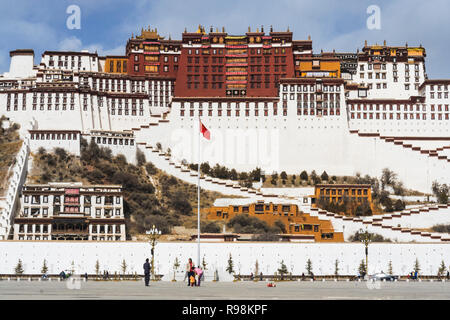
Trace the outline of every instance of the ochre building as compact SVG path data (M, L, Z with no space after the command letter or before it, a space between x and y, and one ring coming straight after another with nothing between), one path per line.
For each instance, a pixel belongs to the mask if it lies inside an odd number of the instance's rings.
M373 213L374 208L372 203L371 186L368 184L317 184L315 187L315 193L313 201L313 206L317 207L318 202L321 201L333 202L339 204L343 203L343 202L346 197L348 201L353 201L356 205L360 205L365 202L368 202Z
M266 203L262 201L245 205L214 206L206 209L207 215L207 219L213 221L228 220L239 214L247 214L251 216L256 217L272 225L278 220L284 223L287 234L298 235L314 235L315 242L340 242L344 241L342 232L335 232L331 222L328 220L322 220L317 217L311 216L299 210L298 206L294 204L284 204Z

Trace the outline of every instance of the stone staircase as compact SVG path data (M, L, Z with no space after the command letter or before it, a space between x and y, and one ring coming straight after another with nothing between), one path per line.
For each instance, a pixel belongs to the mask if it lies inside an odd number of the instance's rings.
M430 212L438 212L444 218L439 222L444 223L450 222L450 207L447 203L431 206L425 206L394 213L368 217L348 217L317 208L302 208L303 211L308 211L312 214L329 218L337 229L344 231L344 238L347 234L349 236L361 229L365 230L366 228L371 232L379 234L394 241L403 242L408 242L412 241L421 242L450 242L450 234L432 233L424 231L420 231L418 227L413 228L405 227L405 224L410 224L403 219L418 216L422 221L429 220ZM417 223L422 228L428 227ZM400 223L391 223L394 220Z
M426 141L428 138L420 137L413 137L409 138L401 137L396 137L382 136L378 133L362 133L357 130L348 130L352 134L356 134L360 137L375 137L380 139L387 143L392 143L399 146L419 153L429 157L448 162L450 162L450 137L439 137L435 139L439 142L440 147L426 149L426 147L422 146L418 146L416 142L415 146L411 141ZM449 145L442 145L447 144Z

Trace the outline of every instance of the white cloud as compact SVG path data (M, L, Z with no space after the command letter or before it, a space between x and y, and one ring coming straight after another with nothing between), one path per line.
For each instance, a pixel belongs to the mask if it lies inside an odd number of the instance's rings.
M97 52L100 56L111 55L125 55L125 46L119 46L114 48L110 48L106 49L102 44L95 44L83 45L82 41L78 38L74 36L63 39L58 46L58 50L63 51L76 51L87 50L90 52Z
M82 41L76 37L75 36L71 36L73 37L66 38L61 41L60 42L58 46L58 50L63 51L80 51L82 47Z

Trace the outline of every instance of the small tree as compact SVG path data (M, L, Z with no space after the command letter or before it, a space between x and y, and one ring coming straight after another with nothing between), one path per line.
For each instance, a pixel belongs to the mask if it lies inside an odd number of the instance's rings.
M445 275L446 267L443 259L441 262L440 268L439 266L438 274L439 276L443 276Z
M259 274L259 263L257 259L255 263L255 267L254 271L255 277Z
M95 265L95 269L97 277L98 277L98 276L100 272L100 265L99 260L97 260Z
M124 258L121 265L121 269L124 276L125 275L128 265L127 266L126 262Z
M308 175L306 171L305 170L301 172L300 177L301 180L308 180Z
M176 260L175 258L173 266L174 274L173 281L176 281L175 277L176 273L176 272L178 269L180 265L180 263L178 259L178 257L176 257Z
M337 276L339 275L339 262L337 258L335 261L335 268L334 275Z
M20 275L24 273L23 265L21 259L19 259L17 264L15 268L15 273L16 275Z
M414 266L414 272L415 272L419 273L420 271L420 266L418 258L416 258Z
M283 278L283 276L288 273L288 271L286 266L284 262L284 261L283 259L280 263L280 268L277 269L277 270L281 277L282 280Z
M282 171L280 175L280 177L283 181L287 180L288 177L286 172L284 171Z
M392 262L390 259L388 266L388 274L391 275L393 274L393 267Z
M367 271L366 265L364 261L365 260L361 260L361 262L358 269L360 275L365 275Z
M228 264L226 270L229 274L231 274L235 272L233 268L233 261L231 253L229 255Z
M203 271L207 270L207 265L208 265L205 259L205 254L202 259L202 263L201 261Z
M329 177L327 173L325 172L327 171L323 171L323 173L321 175L321 180L324 181L328 181Z
M41 271L42 274L46 274L48 271L48 267L45 259L44 258L43 265Z
M306 267L307 274L311 276L313 271L312 263L311 259L308 258L307 262Z

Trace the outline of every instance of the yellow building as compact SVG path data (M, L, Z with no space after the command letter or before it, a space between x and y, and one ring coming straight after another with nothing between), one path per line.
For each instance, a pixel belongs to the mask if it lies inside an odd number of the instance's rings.
M342 204L346 198L348 202L353 202L357 206L362 204L368 202L373 213L374 209L372 201L371 189L371 185L367 184L317 184L315 187L315 192L313 200L313 207L317 207L318 202L325 202L338 204Z
M297 77L306 78L341 78L340 59L331 55L324 55L322 56L317 56L296 58L295 73Z
M331 222L328 220L321 220L317 217L311 216L299 210L298 206L294 204L284 204L266 203L263 201L258 201L257 203L253 203L242 205L214 206L206 209L207 219L211 221L227 221L237 215L242 214L247 214L250 216L256 217L272 225L279 219L286 226L286 234L297 235L314 235L315 242L344 242L342 232L335 232Z
M128 58L125 56L106 56L105 61L105 63L104 72L109 73L127 74L127 64Z

